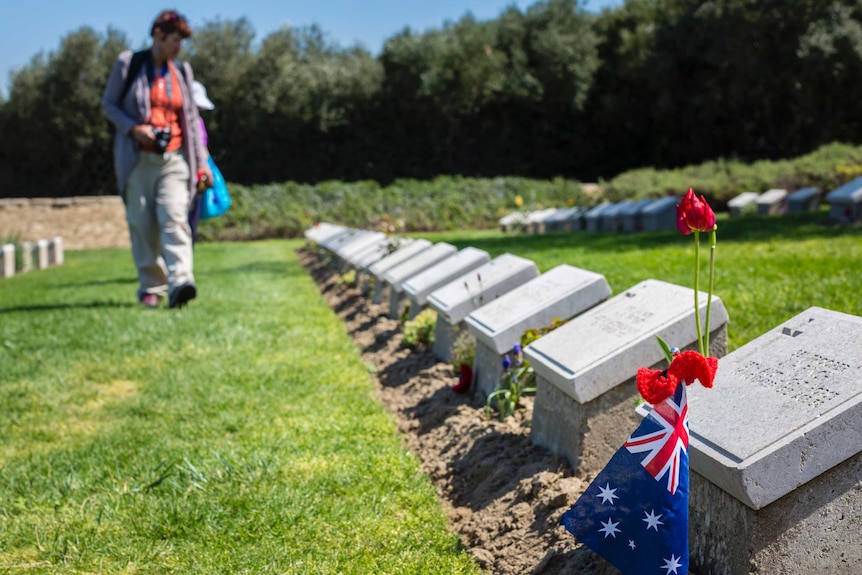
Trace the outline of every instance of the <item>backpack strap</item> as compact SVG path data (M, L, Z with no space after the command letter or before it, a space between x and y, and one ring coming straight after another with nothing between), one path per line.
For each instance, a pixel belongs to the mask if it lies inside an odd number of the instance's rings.
M121 104L139 73L149 56L149 49L135 52L132 56L127 73L125 78L124 85L117 103Z

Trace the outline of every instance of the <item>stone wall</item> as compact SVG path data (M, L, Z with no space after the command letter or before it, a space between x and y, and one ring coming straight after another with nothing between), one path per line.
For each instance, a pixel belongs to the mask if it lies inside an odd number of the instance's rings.
M123 205L119 196L92 196L86 197L51 198L20 198L0 199L0 240L34 241L62 236L66 249L102 248L109 247L129 247L129 238Z

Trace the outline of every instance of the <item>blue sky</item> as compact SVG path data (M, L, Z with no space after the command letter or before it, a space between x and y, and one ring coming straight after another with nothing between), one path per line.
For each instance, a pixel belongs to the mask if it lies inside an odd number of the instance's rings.
M317 24L336 42L344 46L360 43L374 54L378 54L385 39L406 27L419 31L440 27L448 20L457 20L469 12L481 20L496 18L507 6L514 5L523 11L537 0L442 0L415 2L400 0L296 0L289 2L270 0L187 0L177 3L124 2L116 0L18 0L5 3L0 28L0 92L6 95L10 71L25 66L36 53L58 50L61 37L83 26L89 26L103 34L110 25L124 32L135 48L147 39L151 21L162 8L175 8L187 16L193 26L217 19L230 20L246 17L252 24L259 40L283 25L300 27ZM595 12L622 4L623 0L581 0L587 10Z

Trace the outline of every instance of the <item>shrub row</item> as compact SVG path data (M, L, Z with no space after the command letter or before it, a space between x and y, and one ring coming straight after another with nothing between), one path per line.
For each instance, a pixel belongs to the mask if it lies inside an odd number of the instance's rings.
M385 187L373 181L350 182L331 181L313 185L292 182L252 186L230 185L234 205L225 216L206 222L199 229L203 240L233 240L299 236L317 221L328 221L353 227L392 232L493 228L500 217L517 209L529 210L568 205L592 205L601 198L586 193L579 182L563 179L543 180L509 177L488 179L442 176L429 181L398 180ZM761 192L771 188L798 189L809 185L828 191L862 174L862 147L835 143L793 160L761 161L750 164L722 159L677 169L663 170L643 168L626 172L608 181L599 182L606 199L612 201L643 199L683 193L690 187L707 197L715 209L724 211L728 200L745 191Z

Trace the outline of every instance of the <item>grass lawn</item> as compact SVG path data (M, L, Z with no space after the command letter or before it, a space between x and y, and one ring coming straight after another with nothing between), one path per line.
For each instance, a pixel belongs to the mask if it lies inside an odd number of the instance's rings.
M826 212L731 219L719 213L717 237L715 294L721 298L729 314L729 352L737 348L806 309L815 306L862 316L862 229L821 225ZM534 260L542 272L564 263L604 274L614 293L618 293L646 279L653 278L689 287L694 285L694 239L674 231L633 234L598 234L583 232L534 235L485 231L415 234L433 241L447 241L459 247L473 246L488 251L492 257L509 252ZM703 263L701 290L706 291L707 238L704 234L701 240Z
M145 310L134 301L136 284L129 250L71 251L65 265L0 281L0 573L478 573L478 568L448 531L432 485L403 446L392 419L374 395L373 384L357 350L293 254L300 241L203 245L197 247L198 298L186 310Z

